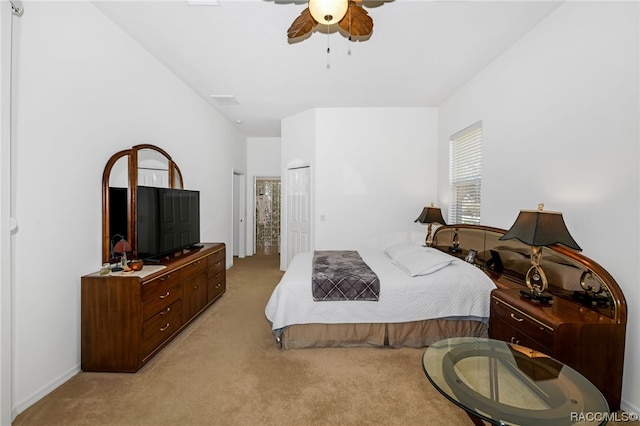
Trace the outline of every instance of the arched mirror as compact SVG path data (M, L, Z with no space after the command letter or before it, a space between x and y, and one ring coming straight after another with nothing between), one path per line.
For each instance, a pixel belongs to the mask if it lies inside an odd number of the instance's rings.
M102 188L103 202L102 247L102 263L115 262L114 245L121 240L127 240L135 257L136 253L137 239L135 218L136 214L136 193L135 189L138 185L174 188L183 188L182 174L167 152L156 146L147 144L133 146L131 149L121 151L113 155L106 164L103 174Z

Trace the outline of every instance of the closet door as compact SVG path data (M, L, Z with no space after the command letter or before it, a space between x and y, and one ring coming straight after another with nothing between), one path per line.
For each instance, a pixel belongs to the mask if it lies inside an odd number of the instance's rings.
M287 266L296 254L302 252L310 251L311 247L310 200L311 200L310 171L310 167L307 166L298 168L288 169L287 175L287 243L288 241Z

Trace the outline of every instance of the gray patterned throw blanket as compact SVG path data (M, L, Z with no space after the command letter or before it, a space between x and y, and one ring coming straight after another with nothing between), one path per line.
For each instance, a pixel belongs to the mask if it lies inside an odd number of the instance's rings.
M377 275L373 272L356 251L315 251L313 260L312 293L314 301L362 300L369 301L379 301L380 283Z

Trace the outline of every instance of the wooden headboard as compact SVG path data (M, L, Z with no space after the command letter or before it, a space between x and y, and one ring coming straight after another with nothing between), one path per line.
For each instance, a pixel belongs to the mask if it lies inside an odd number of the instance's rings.
M612 275L595 261L573 250L560 245L543 248L541 265L547 276L549 283L548 291L555 296L580 303L573 293L586 293L581 284L589 285L597 291L599 303L591 303L586 306L620 324L627 324L627 305L622 291ZM526 286L524 277L529 267L531 247L517 240L498 240L507 230L487 226L458 224L441 226L434 232L433 245L444 252L453 246L454 235L457 235L460 251L456 254L464 258L470 249L477 251L476 264L487 271L499 287L510 288ZM486 267L492 250L498 253L504 267L502 271L492 271Z

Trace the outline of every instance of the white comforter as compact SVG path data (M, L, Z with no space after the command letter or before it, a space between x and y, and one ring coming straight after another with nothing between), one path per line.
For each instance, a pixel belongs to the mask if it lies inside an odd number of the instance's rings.
M378 276L380 280L380 301L313 301L311 280L313 252L302 253L295 256L281 280L274 290L265 308L266 317L271 323L274 331L290 325L316 323L394 323L453 317L474 317L485 320L489 315L490 293L496 286L479 268L456 258L450 265L428 275L412 277L393 263L385 252L376 250L359 250L361 257Z

